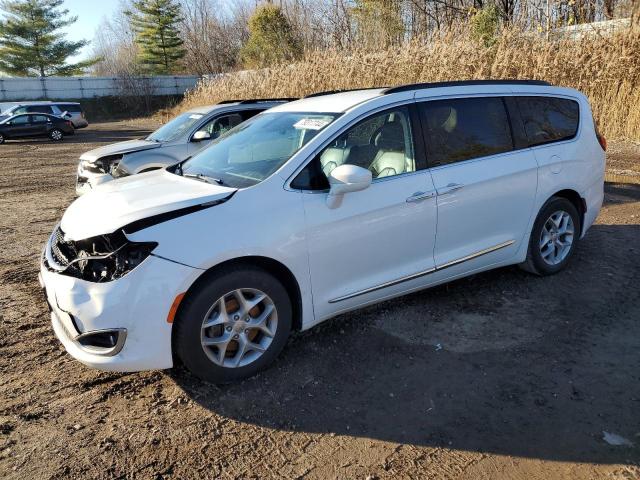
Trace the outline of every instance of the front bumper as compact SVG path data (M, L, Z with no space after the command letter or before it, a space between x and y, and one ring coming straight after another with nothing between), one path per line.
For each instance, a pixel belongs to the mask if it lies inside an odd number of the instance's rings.
M52 326L57 337L71 356L88 366L104 370L123 372L172 368L171 331L173 326L166 320L172 304L178 294L185 292L200 274L200 270L156 257L151 255L139 266L118 280L102 283L95 283L50 271L43 263L38 278L45 291L51 311ZM83 339L102 332L119 332L118 345L114 348L102 349L84 345Z

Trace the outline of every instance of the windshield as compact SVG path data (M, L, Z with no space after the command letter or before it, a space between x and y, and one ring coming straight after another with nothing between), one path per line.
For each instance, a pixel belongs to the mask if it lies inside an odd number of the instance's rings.
M277 170L321 130L337 118L338 114L279 112L267 112L254 117L232 129L205 149L183 164L181 170L184 175L200 175L216 179L218 183L235 188L245 188L261 182Z
M172 120L155 131L146 138L149 140L159 142L169 142L176 139L192 128L197 123L205 116L203 114L195 113L189 113L187 112L176 117Z

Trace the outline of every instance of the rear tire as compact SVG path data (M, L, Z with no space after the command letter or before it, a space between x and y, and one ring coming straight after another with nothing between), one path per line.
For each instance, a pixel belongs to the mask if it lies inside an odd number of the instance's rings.
M62 140L64 136L63 132L59 129L55 128L56 129L52 129L49 133L49 138L54 141L60 141Z
M526 261L519 265L524 270L537 275L543 276L555 274L564 269L572 257L579 240L581 229L580 216L574 204L563 197L552 197L542 207L536 219L530 236Z
M5 142L5 138L4 135L0 134L0 144L3 144Z
M261 269L253 267L233 267L227 270L212 273L183 300L174 329L174 352L192 373L202 379L214 383L228 383L250 377L269 366L281 352L287 341L292 326L292 312L291 301L285 288L274 276Z

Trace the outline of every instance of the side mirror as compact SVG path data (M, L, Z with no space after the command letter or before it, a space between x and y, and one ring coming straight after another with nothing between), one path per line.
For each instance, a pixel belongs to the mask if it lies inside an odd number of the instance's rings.
M192 142L198 142L211 139L211 136L209 132L203 131L196 131L192 138Z
M332 209L340 206L344 194L363 190L369 187L372 181L372 173L368 170L355 165L344 164L333 169L329 176L330 191L327 197L327 206Z

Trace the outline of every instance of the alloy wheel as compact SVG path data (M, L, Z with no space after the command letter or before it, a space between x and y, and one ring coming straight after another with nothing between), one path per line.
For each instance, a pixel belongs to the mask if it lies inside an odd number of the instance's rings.
M575 230L573 220L570 214L564 210L560 210L555 212L548 218L543 227L541 232L539 246L542 259L549 265L557 265L565 259L571 250L573 245Z
M245 366L260 358L272 342L276 332L278 320L276 307L272 299L265 293L257 289L241 288L232 291L217 299L207 312L201 326L201 345L208 358L217 365L229 368L236 368Z
M57 130L53 130L51 133L51 138L56 141L58 141L62 139L63 135L61 131Z

